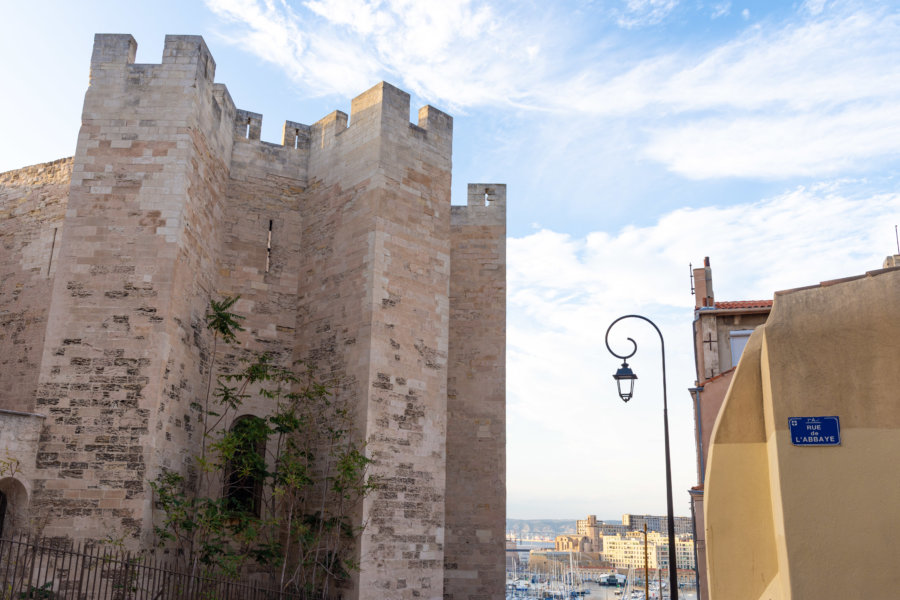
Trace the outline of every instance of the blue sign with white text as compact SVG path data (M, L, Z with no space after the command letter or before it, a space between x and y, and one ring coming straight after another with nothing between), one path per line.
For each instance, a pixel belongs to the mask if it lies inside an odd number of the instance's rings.
M839 416L823 416L819 417L789 417L789 422L792 444L799 446L835 446L841 444Z

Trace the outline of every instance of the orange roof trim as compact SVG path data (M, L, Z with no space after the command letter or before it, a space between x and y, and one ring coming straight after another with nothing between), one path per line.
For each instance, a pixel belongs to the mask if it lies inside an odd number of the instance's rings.
M773 305L773 300L748 300L744 301L720 301L715 302L715 309L740 309L763 308L771 308Z

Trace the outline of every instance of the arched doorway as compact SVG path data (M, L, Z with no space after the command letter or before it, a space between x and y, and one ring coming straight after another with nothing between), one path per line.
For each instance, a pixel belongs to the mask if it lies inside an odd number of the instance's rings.
M234 420L231 431L236 437L234 454L228 462L225 480L224 496L228 501L229 508L257 516L261 516L262 487L266 469L265 456L266 434L267 428L264 420L258 417L247 415Z
M28 493L22 482L12 477L0 478L0 537L9 538L14 535L25 531L27 524L27 513Z

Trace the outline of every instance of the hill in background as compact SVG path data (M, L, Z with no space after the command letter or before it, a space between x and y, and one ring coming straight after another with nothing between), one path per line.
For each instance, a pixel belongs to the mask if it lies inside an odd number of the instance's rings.
M507 535L525 539L538 537L548 539L553 539L558 535L575 533L575 519L506 519L506 526Z
M576 519L512 519L508 518L506 521L506 526L507 536L511 535L517 538L526 539L538 537L553 540L557 535L570 534L574 534L576 530ZM620 520L605 519L604 522L609 523L621 523Z

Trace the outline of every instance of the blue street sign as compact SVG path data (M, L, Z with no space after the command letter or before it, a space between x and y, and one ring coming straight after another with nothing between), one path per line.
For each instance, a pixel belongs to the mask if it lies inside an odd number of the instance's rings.
M836 446L841 444L839 416L823 416L819 417L789 417L789 422L792 444L798 446Z

